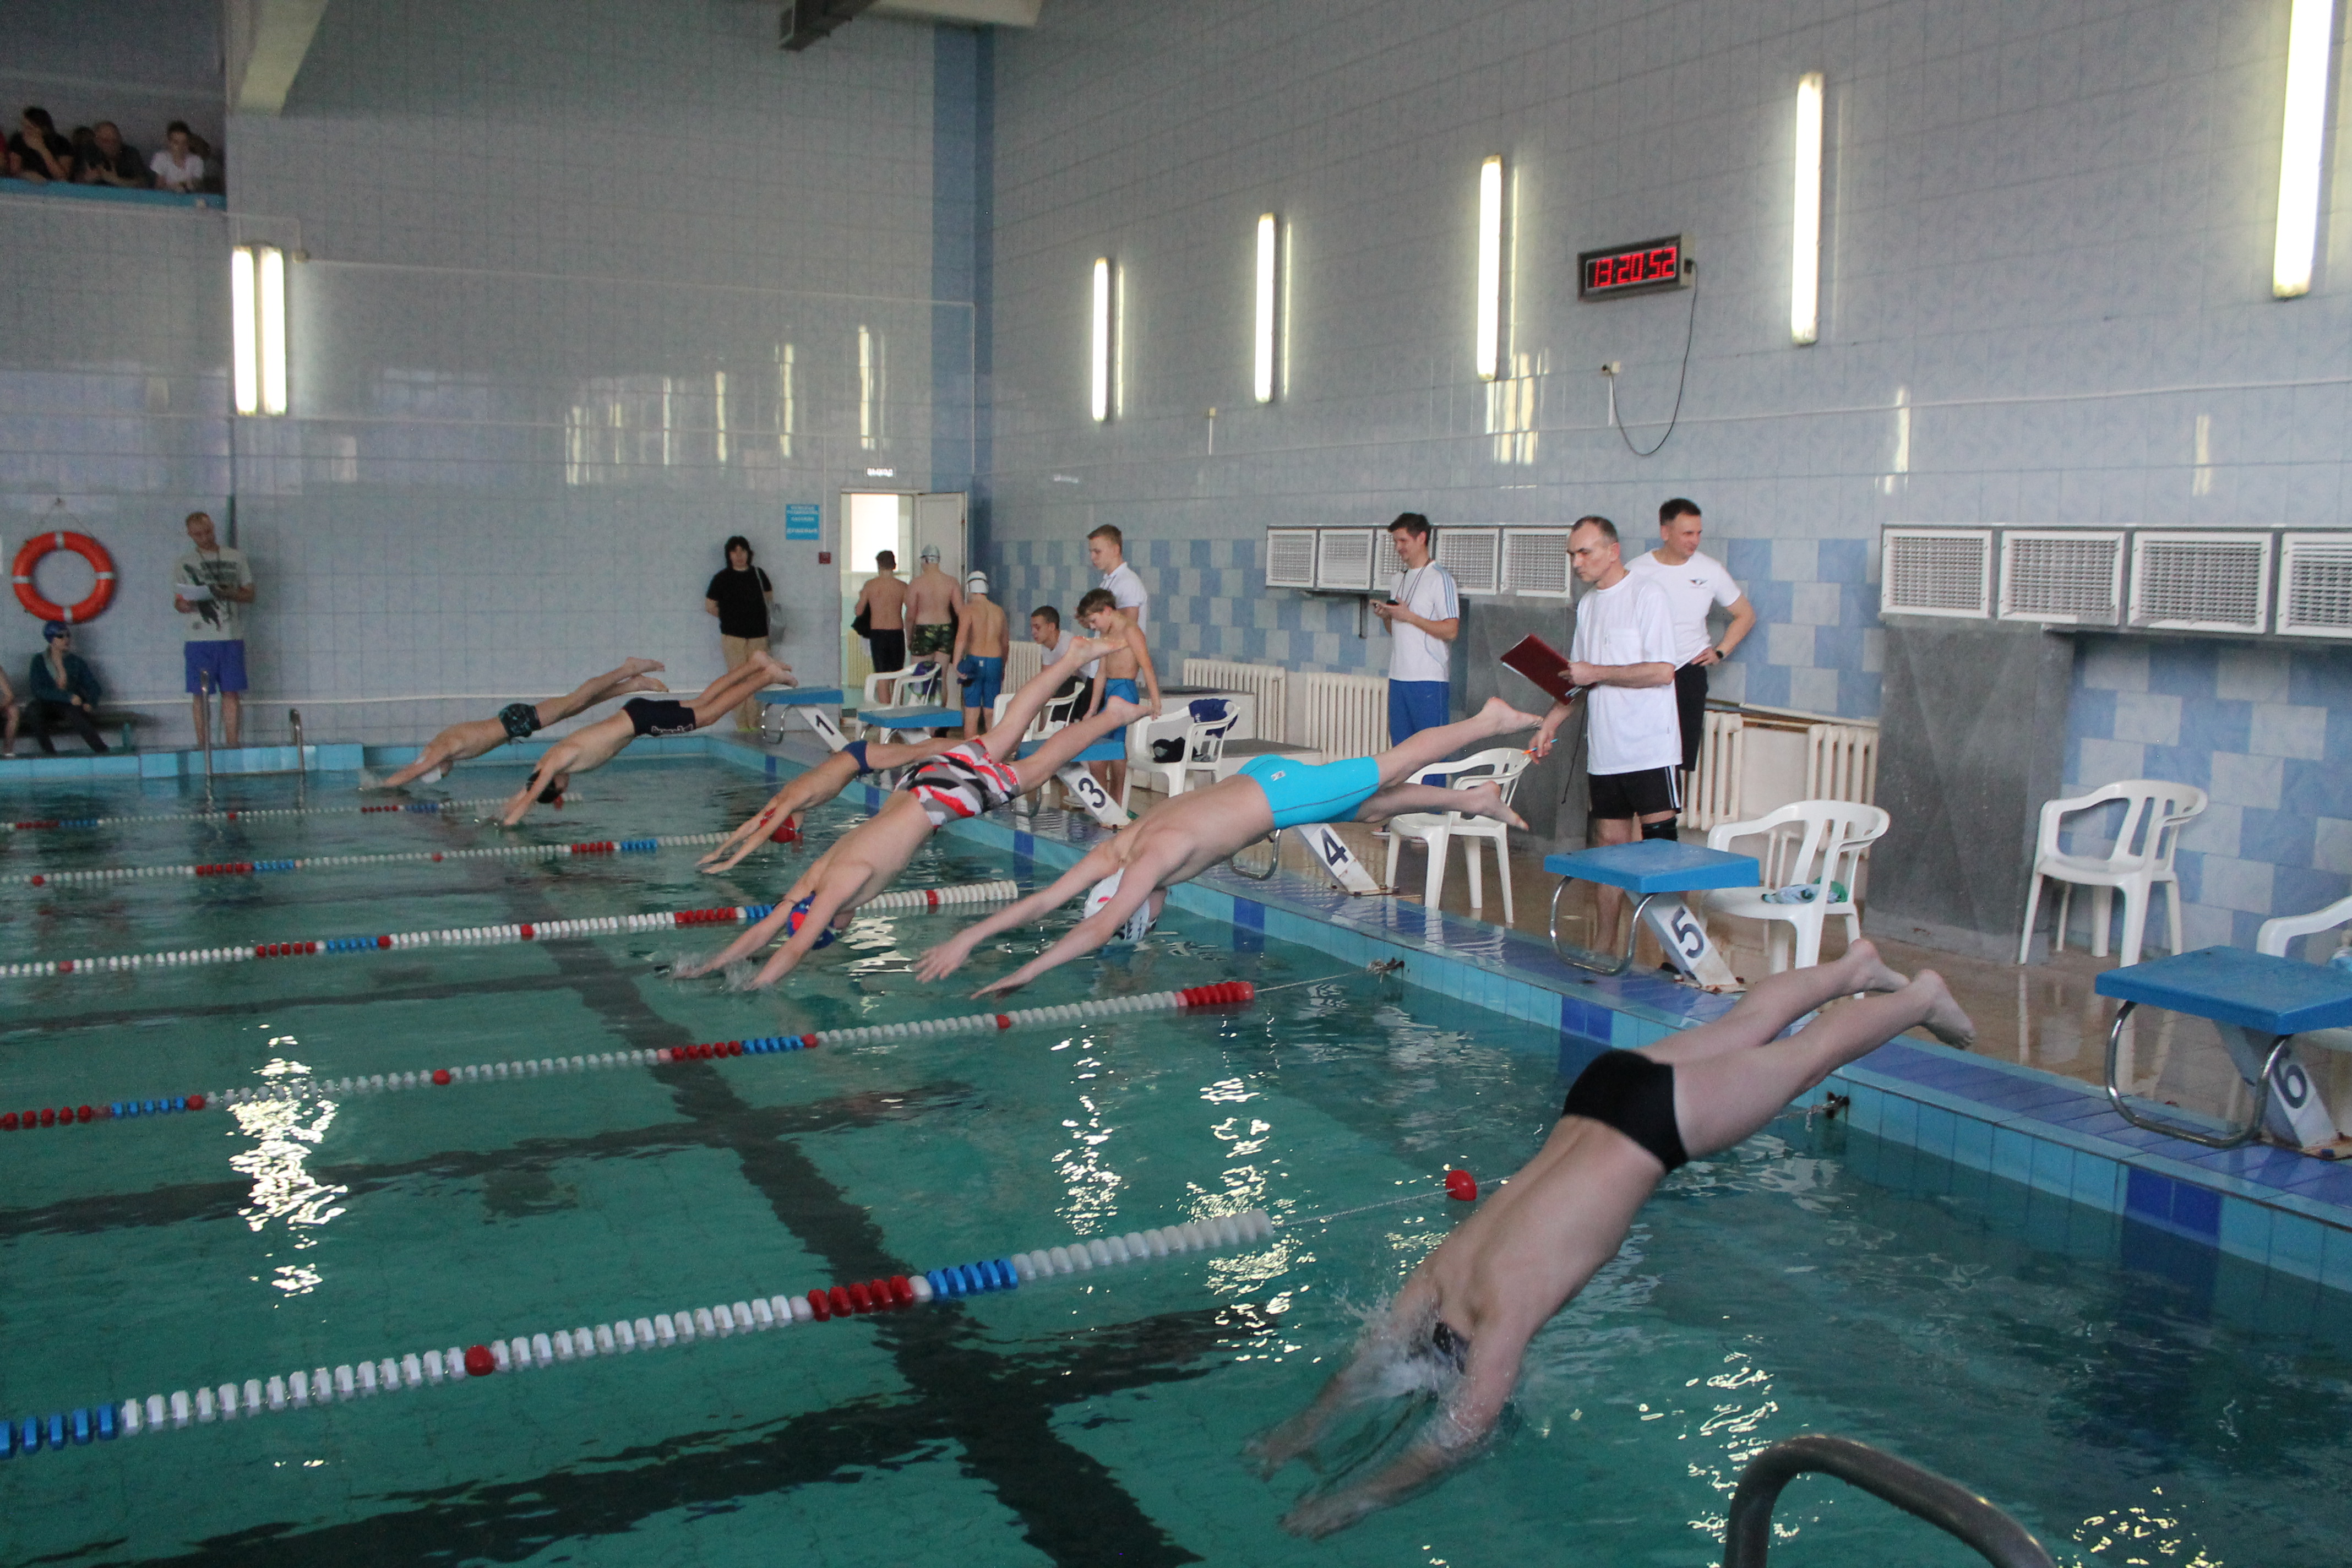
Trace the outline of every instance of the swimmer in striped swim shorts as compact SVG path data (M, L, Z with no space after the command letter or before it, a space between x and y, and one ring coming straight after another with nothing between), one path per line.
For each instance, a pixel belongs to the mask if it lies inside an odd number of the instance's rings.
M1183 794L1100 845L1049 887L978 922L926 953L916 972L923 980L940 980L962 965L978 943L1002 931L1035 923L1049 910L1115 877L1118 880L1072 931L1016 972L973 993L977 997L1017 989L1040 974L1123 935L1133 941L1139 910L1154 919L1171 886L1192 879L1274 831L1296 826L1340 821L1377 823L1405 813L1454 811L1527 826L1491 786L1455 789L1408 782L1413 773L1483 742L1539 722L1496 698L1466 721L1419 731L1381 754L1313 765L1280 756L1254 757L1239 773L1205 789Z

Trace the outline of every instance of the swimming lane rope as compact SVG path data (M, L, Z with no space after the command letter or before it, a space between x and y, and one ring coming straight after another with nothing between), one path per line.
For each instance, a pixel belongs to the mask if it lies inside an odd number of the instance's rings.
M1058 1024L1118 1016L1251 1003L1257 992L1248 981L1230 981L1177 990L1003 1013L666 1047L499 1062L274 1084L205 1093L0 1112L0 1132L75 1126L125 1119L297 1100L304 1093L356 1095L539 1078L625 1068L649 1068L679 1061L719 1058L1006 1030L1042 1024Z
M1274 1227L1265 1210L1252 1209L1121 1236L1081 1237L1046 1248L871 1280L811 1289L802 1295L779 1294L571 1328L529 1332L462 1348L457 1345L269 1376L115 1402L110 1401L7 1422L0 1429L0 1459L201 1423L237 1419L613 1355L689 1346L700 1341L941 1303L1164 1258L1235 1250L1265 1240Z
M644 932L699 925L755 923L772 912L774 905L762 904L416 931L266 942L159 952L29 962L0 965L0 979L141 970L303 956L352 954L435 946L473 946L568 939L625 932ZM1017 882L1003 879L968 886L887 892L857 907L860 913L997 901L1020 896Z
M84 829L102 826L181 821L247 821L322 815L440 814L505 805L509 796L435 801L416 801L350 806L233 808L205 812L156 813L71 818L31 819L0 822L0 831L17 832L58 829Z
M721 842L728 835L713 833L610 841L584 841L567 844L494 846L476 848L287 858L170 866L116 868L26 873L0 877L0 884L41 887L109 883L147 879L254 876L312 869L490 859L542 860L576 856L650 853L667 848L706 846Z

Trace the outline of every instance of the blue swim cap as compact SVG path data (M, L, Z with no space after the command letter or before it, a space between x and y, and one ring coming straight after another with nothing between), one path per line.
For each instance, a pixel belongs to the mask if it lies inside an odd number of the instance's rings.
M788 914L787 925L789 934L798 934L813 901L813 894L793 906ZM828 925L822 932L814 944L812 950L820 950L831 944L835 940L837 932Z

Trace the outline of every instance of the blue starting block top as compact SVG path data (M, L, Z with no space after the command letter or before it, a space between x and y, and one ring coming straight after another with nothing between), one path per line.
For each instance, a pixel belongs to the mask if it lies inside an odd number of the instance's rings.
M2227 946L2217 946L2101 973L2095 980L2096 994L2276 1036L2352 1026L2352 978L2335 969Z
M1547 856L1544 868L1559 876L1615 887L1636 896L1760 885L1761 868L1755 858L1659 838Z
M762 692L756 700L763 706L800 707L806 706L843 706L845 695L841 688L790 688Z
M1079 763L1108 762L1122 762L1127 760L1127 752L1122 741L1106 739L1094 743L1076 754L1073 761ZM1045 741L1023 741L1017 752L1017 757L1026 758L1041 748Z
M963 715L961 710L940 707L900 709L873 709L861 710L859 718L867 726L894 731L928 730L961 726Z

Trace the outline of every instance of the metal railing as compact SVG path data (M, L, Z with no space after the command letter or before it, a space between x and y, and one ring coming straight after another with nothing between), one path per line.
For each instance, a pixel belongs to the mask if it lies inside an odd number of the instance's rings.
M1771 1512L1786 1484L1802 1473L1818 1472L1834 1476L1922 1519L1968 1545L1997 1568L2055 1568L2048 1553L2026 1529L1989 1501L1959 1485L1865 1444L1823 1434L1807 1434L1776 1442L1755 1458L1743 1471L1731 1503L1726 1530L1723 1568L1765 1568L1771 1538Z

